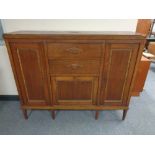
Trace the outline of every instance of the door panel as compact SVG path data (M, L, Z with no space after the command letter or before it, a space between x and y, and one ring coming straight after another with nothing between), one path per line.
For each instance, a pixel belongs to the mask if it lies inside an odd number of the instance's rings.
M56 82L57 86L56 84L57 90L57 96L59 100L74 100L74 92L72 90L76 89L73 87L75 87L74 83L75 83L73 80L69 81L71 80L59 81L59 80Z
M105 64L103 76L102 76L104 83L102 87L101 103L105 105L120 105L125 104L127 98L124 97L127 96L129 89L136 61L138 52L138 49L139 45L137 44L112 44L108 43L106 47Z
M37 43L12 43L11 46L14 64L15 64L16 72L20 86L22 91L22 95L24 99L24 104L33 105L43 105L48 103L49 101L48 89L47 84L47 80L45 80L45 65L43 61L44 60L43 56L44 57L43 49L41 45Z
M53 85L52 89L54 94L53 95L55 98L55 104L72 105L78 104L76 105L83 104L96 104L96 100L98 83L98 78L96 77L51 77L51 82L52 80Z

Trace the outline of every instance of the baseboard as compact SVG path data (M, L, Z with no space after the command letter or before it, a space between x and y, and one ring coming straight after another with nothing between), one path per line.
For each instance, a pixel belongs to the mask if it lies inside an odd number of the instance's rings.
M0 95L0 101L19 101L19 96L17 95Z

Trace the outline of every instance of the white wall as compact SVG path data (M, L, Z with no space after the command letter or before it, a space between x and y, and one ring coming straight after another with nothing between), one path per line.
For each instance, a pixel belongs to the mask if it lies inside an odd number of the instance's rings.
M110 19L104 20L63 20L34 20L30 19L32 20L3 20L3 24L5 28L6 32L8 32L20 30L68 30L66 31L73 30L86 30L107 31L135 31L136 25L137 20L108 20Z
M107 19L101 20L54 20L31 20L33 19L29 20L22 19L18 20L11 19L3 20L2 21L3 27L5 32L9 32L21 30L57 30L64 31L62 30L71 31L76 31L81 30L86 31L90 30L99 31L135 31L136 27L137 21L136 19L131 20L122 20L124 19L118 20L112 20ZM5 46L0 46L0 95L14 95L18 94L12 72L10 64L8 57L7 51Z

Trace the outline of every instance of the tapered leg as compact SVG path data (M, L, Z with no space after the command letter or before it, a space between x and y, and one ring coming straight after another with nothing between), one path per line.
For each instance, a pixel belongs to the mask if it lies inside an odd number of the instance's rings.
M29 119L28 118L27 110L26 109L22 109L22 110L25 120Z
M127 113L128 110L123 110L123 115L122 120L125 120Z
M52 119L55 120L55 110L52 110L51 113Z
M95 116L95 120L98 120L99 115L99 111L96 111Z

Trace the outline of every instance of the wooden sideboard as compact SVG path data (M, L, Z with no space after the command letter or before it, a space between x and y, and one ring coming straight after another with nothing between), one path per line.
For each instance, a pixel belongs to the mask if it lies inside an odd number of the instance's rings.
M98 118L100 110L123 110L123 121L127 113L137 66L140 60L144 46L145 40L144 36L136 33L128 32L96 32L90 31L84 32L71 32L27 31L20 31L18 32L4 34L4 38L6 43L13 71L20 98L22 108L25 119L28 119L27 110L30 109L39 109L50 110L54 120L56 110L95 110L96 112L95 118Z

